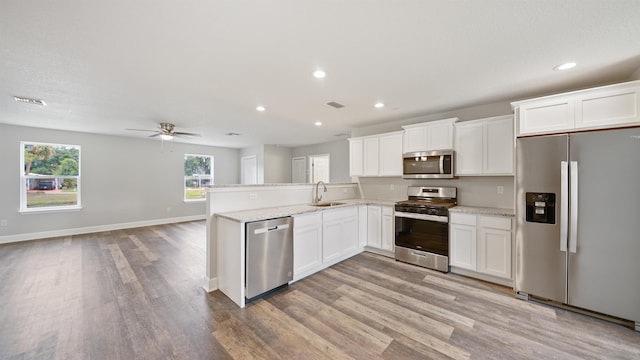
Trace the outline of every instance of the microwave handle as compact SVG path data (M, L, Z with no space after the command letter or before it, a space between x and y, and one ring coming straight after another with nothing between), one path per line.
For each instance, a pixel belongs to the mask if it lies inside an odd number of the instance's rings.
M440 174L444 174L444 160L445 156L441 155L439 158L439 170Z

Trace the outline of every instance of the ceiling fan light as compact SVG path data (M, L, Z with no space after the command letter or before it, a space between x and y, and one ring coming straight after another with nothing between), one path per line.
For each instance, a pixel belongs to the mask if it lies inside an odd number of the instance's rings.
M166 134L161 134L160 137L162 140L172 140L174 137L172 135Z

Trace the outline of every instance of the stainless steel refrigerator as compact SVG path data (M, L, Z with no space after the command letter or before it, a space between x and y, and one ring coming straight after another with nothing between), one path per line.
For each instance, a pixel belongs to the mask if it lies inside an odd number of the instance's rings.
M634 321L636 330L640 332L640 127L566 134L520 138L516 142L517 161L516 184L517 193L516 272L515 287L519 297L527 298L531 295L628 320Z

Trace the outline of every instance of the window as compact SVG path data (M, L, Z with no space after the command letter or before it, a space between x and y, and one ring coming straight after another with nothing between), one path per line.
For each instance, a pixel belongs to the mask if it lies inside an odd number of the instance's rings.
M80 195L80 146L29 142L22 141L20 150L21 158L20 165L21 179L20 212L77 209L81 208Z
M184 201L201 201L205 200L205 186L213 184L213 156L205 155L199 155L185 154L184 159Z

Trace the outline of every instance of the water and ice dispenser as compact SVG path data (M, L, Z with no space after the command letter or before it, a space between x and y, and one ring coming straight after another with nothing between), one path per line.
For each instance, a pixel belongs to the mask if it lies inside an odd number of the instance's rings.
M525 196L526 198L526 221L531 222L551 224L555 224L555 217L556 197L556 193L539 193L527 192Z

